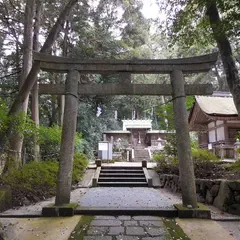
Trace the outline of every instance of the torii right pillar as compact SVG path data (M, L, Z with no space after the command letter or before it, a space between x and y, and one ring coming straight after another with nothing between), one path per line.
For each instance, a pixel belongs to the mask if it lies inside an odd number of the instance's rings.
M177 154L179 162L180 181L181 185L182 199L183 205L184 207L197 208L197 202L195 181L194 168L191 151L190 138L189 134L188 119L187 111L186 106L186 99L184 87L184 79L183 72L179 70L174 70L170 75L171 82L172 88L172 92L174 112L174 118L176 130L177 148Z

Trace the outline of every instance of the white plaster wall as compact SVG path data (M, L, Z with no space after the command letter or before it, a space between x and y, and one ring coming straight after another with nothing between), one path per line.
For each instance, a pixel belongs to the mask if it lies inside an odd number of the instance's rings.
M215 127L215 123L214 122L210 122L208 125L208 129L211 128Z
M224 128L225 127L220 127L218 128L217 129L217 141L224 140L225 139Z
M216 124L217 126L223 124L225 122L218 120L217 119Z
M211 130L210 132L209 130L209 143L216 142L216 139L215 130Z

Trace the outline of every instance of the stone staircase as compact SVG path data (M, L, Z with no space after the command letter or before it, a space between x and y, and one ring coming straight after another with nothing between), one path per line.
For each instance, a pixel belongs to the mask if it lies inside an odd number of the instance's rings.
M134 162L140 162L145 160L146 161L150 161L150 158L149 153L147 149L134 149Z
M119 167L102 166L99 175L97 182L97 186L104 187L147 187L149 186L146 178L145 173L142 167L123 167L117 166Z

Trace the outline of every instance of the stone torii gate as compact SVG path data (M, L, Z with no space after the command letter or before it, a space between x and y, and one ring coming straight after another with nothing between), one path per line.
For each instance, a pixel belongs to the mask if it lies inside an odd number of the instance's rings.
M64 114L62 135L60 153L60 159L59 174L62 178L58 177L57 191L55 205L57 206L70 203L70 199L74 145L74 139L76 127L78 104L78 95L171 95L173 99L174 115L176 128L177 146L177 153L179 161L179 166L182 194L183 206L187 207L197 208L194 169L191 154L190 140L188 126L187 110L185 106L186 102L185 95L211 95L213 91L211 84L185 84L184 79L184 74L206 72L208 72L216 61L218 53L189 58L165 60L83 60L59 57L38 53L34 53L34 61L40 62L40 67L42 71L67 73L67 79L66 84L39 84L39 94L66 95ZM127 80L120 83L92 84L77 84L81 74L109 74L120 73L126 76ZM130 77L131 74L156 74L161 73L166 74L170 74L171 84L131 84Z

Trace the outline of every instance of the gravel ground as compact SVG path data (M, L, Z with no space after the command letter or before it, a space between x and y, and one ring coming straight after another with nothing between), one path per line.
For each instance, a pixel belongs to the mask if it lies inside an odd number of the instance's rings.
M163 189L142 188L136 188L124 187L114 188L112 187L108 188L102 187L104 188L79 188L71 192L71 202L78 202L81 206L102 207L153 207L160 207L169 209L173 209L173 203L181 203L181 199L176 195L174 195L167 190ZM47 200L39 202L33 205L25 206L7 210L1 214L13 215L30 214L41 214L42 207L54 202L55 198L51 198Z
M32 205L19 207L12 209L10 209L6 211L1 213L1 214L5 215L9 215L9 214L13 215L30 214L41 214L42 208L43 207L55 202L55 197L52 198L45 200L47 201L42 201ZM71 194L71 202L79 202L80 198L89 190L86 188L79 188L77 189L72 191Z
M181 203L181 199L179 197L172 194L164 189L158 189L139 187L140 188L122 187L115 188L113 187L102 187L100 188L92 188L83 196L81 198L79 202L81 206L102 207L118 207L116 208L125 207L158 207L170 209L173 209L173 203Z

